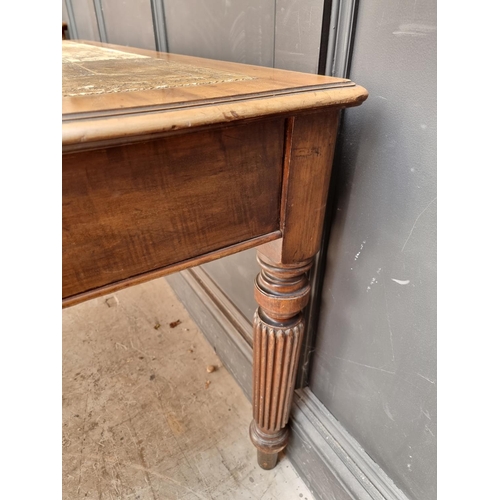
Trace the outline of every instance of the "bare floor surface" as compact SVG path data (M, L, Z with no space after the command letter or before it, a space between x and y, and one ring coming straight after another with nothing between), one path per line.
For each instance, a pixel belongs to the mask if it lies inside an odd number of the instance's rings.
M179 302L164 279L160 279L63 310L63 499L68 500L90 499L171 500L212 499L313 500L312 496L287 459L282 457L274 471L263 471L256 464L256 453L248 438L248 427L251 417L251 405Z

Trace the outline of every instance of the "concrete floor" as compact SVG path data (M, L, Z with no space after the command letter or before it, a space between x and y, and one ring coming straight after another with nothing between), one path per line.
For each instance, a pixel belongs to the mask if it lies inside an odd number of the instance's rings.
M273 471L263 471L256 464L256 453L248 438L248 427L251 417L251 405L219 360L164 279L160 279L63 310L63 498L70 500L85 499L178 500L205 499L313 500L312 495L285 456Z

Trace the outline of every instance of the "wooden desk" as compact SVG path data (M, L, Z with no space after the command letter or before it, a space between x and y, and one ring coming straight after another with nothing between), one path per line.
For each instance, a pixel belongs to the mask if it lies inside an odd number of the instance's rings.
M258 451L258 464L267 469L275 467L278 452L286 446L288 435L287 427L304 325L301 312L308 302L310 291L307 273L319 248L340 109L361 104L368 97L366 90L348 80L86 42L63 41L63 177L63 307L256 246L262 271L255 280L255 297L259 307L254 318L254 351L253 418L249 434Z

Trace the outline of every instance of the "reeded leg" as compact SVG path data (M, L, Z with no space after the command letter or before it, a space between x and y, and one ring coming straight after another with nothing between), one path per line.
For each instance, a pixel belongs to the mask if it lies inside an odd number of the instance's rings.
M312 260L291 265L277 264L258 252L258 260L262 270L255 280L255 297L259 306L254 317L253 375L253 420L250 426L250 437L258 452L258 463L264 469L272 469L276 465L278 453L285 448L288 440L288 430L287 426L293 395L299 356L304 330L304 325L301 312L309 300L310 287L306 273L311 267Z

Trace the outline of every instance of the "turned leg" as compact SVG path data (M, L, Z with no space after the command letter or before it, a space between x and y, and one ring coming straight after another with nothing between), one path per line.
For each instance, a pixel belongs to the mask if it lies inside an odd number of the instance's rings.
M257 450L258 463L264 469L271 469L276 465L279 452L285 448L288 440L288 430L287 426L293 395L300 351L304 330L304 325L301 312L309 300L310 286L306 272L311 268L312 260L291 265L277 264L259 252L257 258L262 269L255 281L255 297L259 306L254 317L253 380L253 420L250 426L250 437Z

